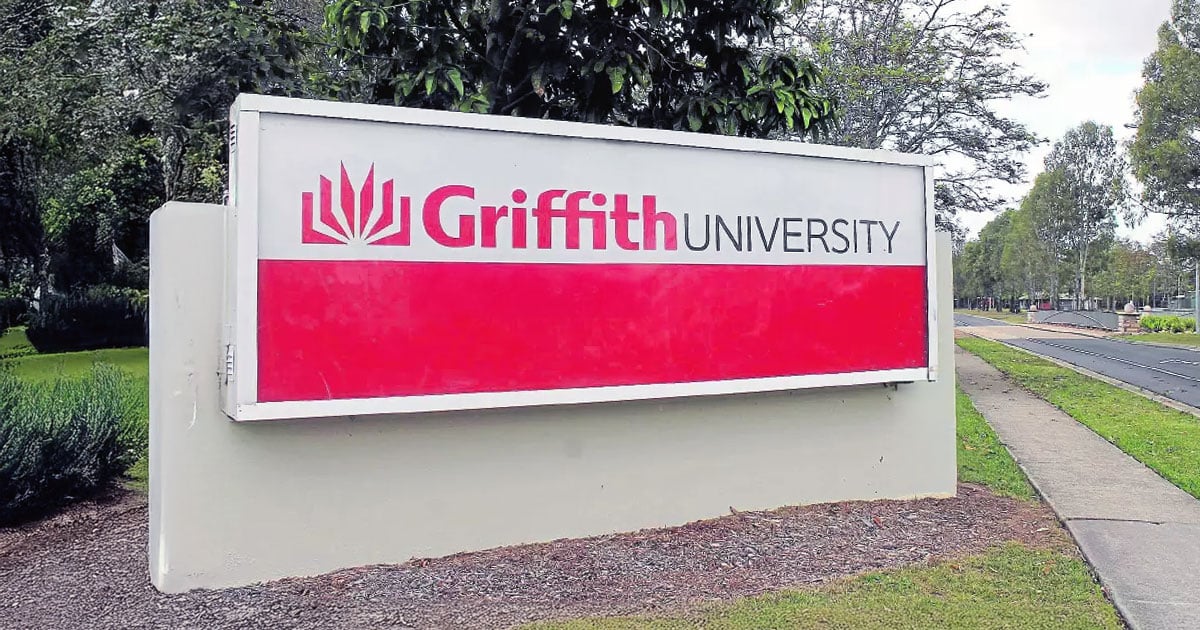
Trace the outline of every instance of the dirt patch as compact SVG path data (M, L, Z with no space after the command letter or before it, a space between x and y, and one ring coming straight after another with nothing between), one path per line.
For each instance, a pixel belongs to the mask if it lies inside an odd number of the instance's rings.
M348 627L499 628L540 619L678 611L703 602L756 594L783 587L815 583L861 572L975 553L1004 541L1017 540L1036 547L1062 547L1070 544L1046 506L997 497L984 489L963 483L956 499L860 502L785 508L767 512L743 512L679 527L512 547L386 566L361 567L310 578L288 579L251 587L162 595L149 584L147 574L147 507L143 496L129 493L77 506L54 518L19 529L0 530L0 628L315 628Z

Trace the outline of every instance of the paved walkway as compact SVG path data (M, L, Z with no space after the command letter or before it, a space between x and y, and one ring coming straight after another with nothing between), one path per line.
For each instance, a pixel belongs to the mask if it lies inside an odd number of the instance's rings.
M1200 503L1056 408L1025 391L980 359L956 348L957 372L960 386L967 393L1034 484L1068 528L1130 626L1136 629L1177 629L1200 628Z

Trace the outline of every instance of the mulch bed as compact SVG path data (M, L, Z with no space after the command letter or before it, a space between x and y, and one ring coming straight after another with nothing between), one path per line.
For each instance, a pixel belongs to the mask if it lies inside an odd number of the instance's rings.
M976 553L1012 539L1036 547L1060 547L1067 541L1050 511L1044 505L1001 498L978 486L962 484L957 499L859 502L785 508L767 512L742 512L678 527L504 548L394 565L353 568L311 578L288 579L251 587L162 595L149 584L147 573L147 506L144 496L126 492L76 506L55 517L16 529L0 529L0 628L356 628L360 627L499 628L544 619L684 611L699 604L816 583L866 571Z

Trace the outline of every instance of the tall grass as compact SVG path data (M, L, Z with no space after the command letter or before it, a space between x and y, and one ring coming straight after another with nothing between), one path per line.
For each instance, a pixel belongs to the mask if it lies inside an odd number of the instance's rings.
M40 516L70 501L85 497L105 487L124 472L145 449L148 436L140 408L142 402L138 388L129 374L111 366L96 365L83 377L62 377L51 381L31 382L21 379L8 372L0 372L0 525L9 525Z

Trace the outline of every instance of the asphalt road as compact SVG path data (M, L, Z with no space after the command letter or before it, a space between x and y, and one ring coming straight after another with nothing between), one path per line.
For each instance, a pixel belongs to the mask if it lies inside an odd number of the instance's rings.
M1067 338L1049 338L1035 329L1018 327L985 318L955 314L955 326L1007 326L1014 337L1003 342L1038 354L1054 358L1109 377L1131 384L1194 407L1200 407L1200 352L1083 336ZM1020 329L1028 332L1013 332Z
M956 327L985 326L1007 325L1005 322L976 316L954 313L954 322Z

